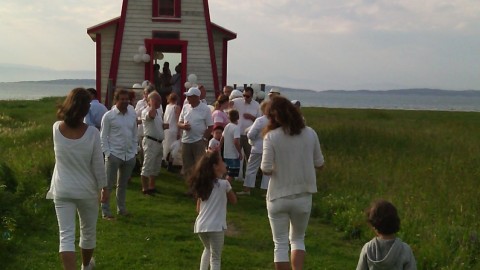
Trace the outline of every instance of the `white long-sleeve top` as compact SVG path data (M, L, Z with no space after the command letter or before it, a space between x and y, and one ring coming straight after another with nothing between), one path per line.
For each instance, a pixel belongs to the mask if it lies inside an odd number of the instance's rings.
M268 118L264 115L255 120L254 122L247 133L247 138L249 139L251 146L252 144L251 153L255 153L259 154L262 153L263 149L263 142L262 131L264 128L268 123Z
M111 110L106 113L102 119L101 138L101 147L106 157L110 157L110 153L116 157L125 161L135 157L137 150L137 143L138 139L137 134L137 129L136 114L133 108L127 110L125 114L121 113L114 105Z
M305 127L299 135L291 136L285 133L281 127L267 133L263 142L263 152L261 166L262 171L266 173L271 173L271 176L267 192L267 200L272 201L278 198L305 193L317 193L315 166L320 168L324 163L324 158L322 154L318 137L315 131L309 127Z
M100 137L99 132L94 126L89 126L83 136L78 139L69 139L63 136L59 130L60 121L56 121L53 126L53 135L55 158L55 165L51 181L51 185L46 197L48 199L62 198L81 199L97 198L101 188L105 187L107 183L102 151L100 145Z

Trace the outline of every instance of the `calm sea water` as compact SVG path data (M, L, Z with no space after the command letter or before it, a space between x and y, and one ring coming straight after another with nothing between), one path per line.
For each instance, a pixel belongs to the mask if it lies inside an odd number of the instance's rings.
M335 91L317 92L313 91L293 90L286 90L281 93L291 99L296 99L302 102L302 106L309 107L348 108L365 108L388 109L423 110L462 111L480 111L480 95L469 96L465 95L409 94L362 92L348 91L350 92ZM75 82L67 81L64 83L56 81L55 83L49 82L32 82L0 83L0 100L25 99L33 100L51 96L64 96L72 89L76 87L95 87L93 80Z
M345 92L341 91L312 92L308 91L287 91L284 95L291 99L296 99L302 101L302 106L311 107L346 108L363 108L386 109L419 110L463 111L480 111L480 94L475 96L460 95L414 94L376 93L373 91L368 93L352 91Z
M95 84L89 81L89 83L83 84L83 80L80 84L72 81L67 81L67 83L57 82L53 83L49 82L26 82L4 83L0 83L0 100L34 100L39 99L44 97L59 96L66 96L69 91L77 87L84 87L88 88L91 87L95 88Z

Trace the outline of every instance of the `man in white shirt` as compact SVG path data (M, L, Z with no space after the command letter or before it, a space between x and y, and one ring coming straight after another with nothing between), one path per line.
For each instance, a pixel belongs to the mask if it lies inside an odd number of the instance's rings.
M103 116L108 110L105 106L105 105L99 102L97 98L97 91L93 88L90 88L86 89L89 93L91 97L90 107L89 111L84 120L84 121L87 125L94 126L99 130L100 130L101 126L101 121Z
M143 110L141 117L144 131L144 135L142 143L144 154L144 160L141 172L142 186L142 192L146 195L153 195L158 192L155 186L155 179L160 172L161 164L162 163L163 149L162 142L164 138L164 129L168 129L168 124L163 124L163 112L161 108L162 99L158 92L154 91L148 95L148 102L149 106Z
M253 96L254 90L250 87L246 87L243 93L243 98L236 98L231 101L232 107L238 111L240 116L239 123L241 133L240 142L241 148L243 149L245 161L247 161L249 158L251 150L251 146L248 142L248 139L246 135L246 129L250 127L256 119L262 115L260 111L260 106L257 101L253 100ZM244 166L246 163L244 161Z
M213 128L213 122L210 109L208 106L200 101L200 97L201 93L199 89L195 87L191 87L185 94L189 103L184 105L180 114L178 125L178 127L184 131L181 139L182 145L183 174L188 177L189 172L193 167L195 163L205 152L209 137Z
M127 90L123 89L117 89L114 95L115 106L105 114L102 120L101 137L101 145L105 156L106 164L105 162L107 177L107 189L110 194L116 183L117 187L116 195L117 201L117 213L121 215L128 215L126 208L126 187L135 164L135 156L137 152L137 124L135 110L128 110L129 102L129 94ZM114 218L110 212L110 208L109 201L102 202L102 217L106 219Z

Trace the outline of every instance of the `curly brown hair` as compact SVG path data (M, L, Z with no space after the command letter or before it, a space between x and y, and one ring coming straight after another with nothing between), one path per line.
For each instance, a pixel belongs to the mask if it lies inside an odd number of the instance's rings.
M285 133L292 136L300 134L305 125L303 118L299 110L286 98L282 96L274 96L271 100L267 105L266 112L267 117L269 118L269 122L263 132L264 135L270 131L275 129L281 127Z
M91 99L90 93L84 88L76 88L71 90L67 96L64 101L59 107L57 111L57 118L64 121L66 125L72 128L78 127L82 124L85 117L89 111Z
M215 183L217 183L217 177L215 174L214 165L219 163L218 162L222 159L218 151L207 151L197 162L194 167L190 175L189 180L190 187L193 194L195 198L199 198L203 201L207 200L211 194Z
M400 227L400 219L398 216L397 210L393 204L385 200L381 199L372 203L370 207L366 210L366 214L368 223L380 233L386 235L393 234L399 231Z

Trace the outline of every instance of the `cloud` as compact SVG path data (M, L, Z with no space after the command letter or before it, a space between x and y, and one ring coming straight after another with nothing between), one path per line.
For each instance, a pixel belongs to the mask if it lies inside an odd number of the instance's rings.
M480 88L480 79L477 73L480 68L480 56L477 51L480 46L480 1L466 0L404 0L400 1L382 0L305 0L301 1L285 0L209 0L212 21L237 33L239 37L229 43L229 81L241 83L249 81L292 87L323 89L341 88L350 89L363 85L381 88L385 85L450 88ZM82 1L66 0L2 0L0 7L1 62L29 64L59 70L95 70L95 45L86 33L86 29L120 15L123 0L86 0Z
M94 69L94 44L85 32L88 27L120 15L121 1L90 0L81 2L68 0L40 0L36 1L14 0L3 0L0 9L0 16L2 20L0 27L0 36L4 37L0 45L0 51L2 51L2 62L11 63L20 63L44 65L57 69Z

